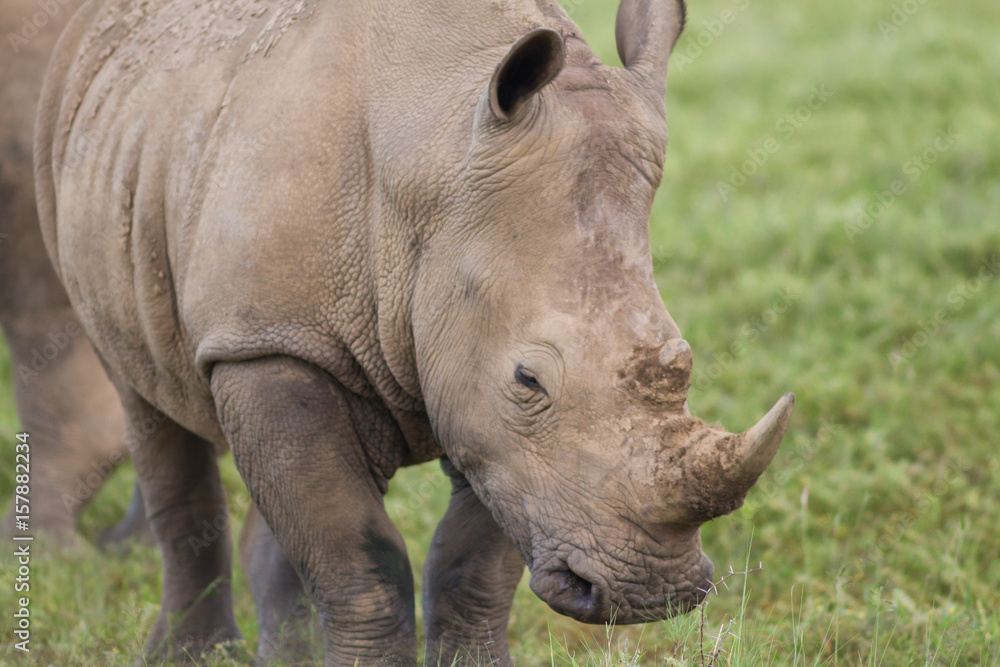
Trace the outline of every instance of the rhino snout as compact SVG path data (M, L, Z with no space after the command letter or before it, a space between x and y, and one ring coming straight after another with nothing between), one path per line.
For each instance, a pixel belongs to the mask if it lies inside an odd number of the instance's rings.
M703 553L699 553L695 564L686 568L667 567L667 571L657 573L669 584L642 585L630 580L630 573L624 570L617 572L599 565L578 551L566 559L531 573L530 586L534 593L555 611L581 622L594 624L613 623L620 625L634 624L666 619L690 611L703 602L712 586L714 567L710 559Z

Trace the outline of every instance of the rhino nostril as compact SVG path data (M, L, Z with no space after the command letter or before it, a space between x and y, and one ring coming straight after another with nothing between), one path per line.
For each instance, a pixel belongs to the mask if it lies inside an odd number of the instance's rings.
M554 573L557 582L560 587L559 594L563 594L582 601L590 601L594 598L593 584L589 581L577 574L567 567L567 569Z
M539 596L556 611L580 621L591 623L605 622L606 611L603 601L605 597L600 586L578 574L568 564L560 568L547 571L536 579L532 578L532 587Z

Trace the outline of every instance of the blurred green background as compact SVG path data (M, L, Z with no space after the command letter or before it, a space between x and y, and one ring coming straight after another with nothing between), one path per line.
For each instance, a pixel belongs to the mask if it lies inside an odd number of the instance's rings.
M656 625L613 629L586 627L554 614L521 585L509 634L516 664L849 665L999 665L1000 656L1000 472L997 461L1000 401L1000 4L993 0L780 3L759 0L705 0L689 3L687 28L673 55L667 101L671 137L664 178L650 223L656 275L665 303L696 353L691 406L699 416L738 429L750 426L784 391L796 392L796 412L781 452L740 511L705 526L702 539L717 571L763 569L729 579L701 612ZM102 556L93 551L50 555L34 563L36 636L43 640L38 665L127 664L156 613L159 572L156 552L138 547L128 559ZM418 576L435 521L444 511L448 488L435 465L401 471L387 500L406 537ZM604 62L616 63L612 0L563 0ZM82 532L92 536L122 515L130 493L130 471L114 478L82 518ZM6 354L0 352L0 439L4 460L12 460L15 417ZM252 648L256 633L249 592L237 574L238 617ZM226 473L238 519L247 497L229 463ZM0 584L0 609L12 609L12 573L5 567ZM2 615L0 661L10 659L10 619ZM0 488L9 500L12 481L4 475ZM218 664L241 664L240 656L218 659Z

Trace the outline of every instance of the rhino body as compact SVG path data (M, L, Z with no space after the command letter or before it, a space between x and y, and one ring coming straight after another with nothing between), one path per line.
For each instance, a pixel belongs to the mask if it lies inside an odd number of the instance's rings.
M649 248L648 219L667 144L663 102L667 57L681 29L684 7L675 0L623 0L615 35L626 70L604 67L557 4L540 0L346 2L337 0L91 0L68 26L45 79L35 145L37 185L45 244L76 311L109 369L133 427L161 411L169 418L132 442L132 455L164 563L163 602L148 651L197 650L239 635L231 606L229 535L193 551L189 540L226 511L215 455L228 447L283 557L260 560L273 582L290 567L300 576L320 615L327 665L415 663L413 578L402 539L383 509L388 481L399 467L439 458L453 485L452 500L433 540L423 575L428 664L476 655L507 662L506 627L513 594L526 562L534 591L554 609L585 622L637 623L688 610L706 595L713 567L700 548L699 524L735 509L774 455L791 413L789 394L753 429L737 436L706 425L687 411L692 355L656 291Z
M23 430L29 434L31 473L31 529L68 545L76 541L76 517L119 463L128 458L128 445L124 435L124 420L117 393L106 377L46 253L38 222L32 161L32 144L37 104L46 67L60 33L79 3L45 5L53 12L50 16L34 0L9 0L0 9L0 33L6 37L0 64L0 324L9 347L17 408ZM141 497L136 495L125 520L102 536L112 542L134 536L149 537ZM4 517L2 533L14 532L14 507Z

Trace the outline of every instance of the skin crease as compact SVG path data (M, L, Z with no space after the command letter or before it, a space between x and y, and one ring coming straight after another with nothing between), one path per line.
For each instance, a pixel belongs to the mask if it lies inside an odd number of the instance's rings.
M39 12L41 6L30 0L11 0L0 7L0 33L6 37L0 68L0 321L10 352L15 395L22 431L29 433L31 489L30 500L31 529L67 545L77 544L76 517L110 474L129 455L122 412L116 392L103 371L46 254L38 224L31 152L35 111L48 58L77 4L56 5L59 9L40 30L26 31L23 19ZM133 537L152 540L138 495L124 521L102 534L102 543L106 545ZM15 514L13 505L4 517L1 532L6 536L15 532ZM16 53L10 35L18 36Z
M239 634L230 609L228 536L193 556L187 539L226 510L213 451L229 448L266 524L254 543L282 550L318 610L327 665L416 663L413 581L403 541L382 507L388 481L398 467L442 457L454 491L428 556L423 599L429 660L483 654L491 637L503 637L522 560L530 568L532 589L556 610L587 622L636 623L686 611L703 598L713 569L700 547L699 524L736 508L775 451L791 411L788 397L762 438L730 435L691 417L685 405L692 357L653 282L647 225L667 143L663 100L667 58L680 30L683 8L672 0L624 0L617 35L627 70L601 65L562 10L552 2L274 2L168 0L94 0L70 24L45 78L35 146L39 206L47 249L75 308L116 383L133 427L157 408L170 417L152 436L131 445L148 515L164 556L164 600L146 652L151 656L192 653ZM288 575L288 564L275 557L258 560L265 574Z

